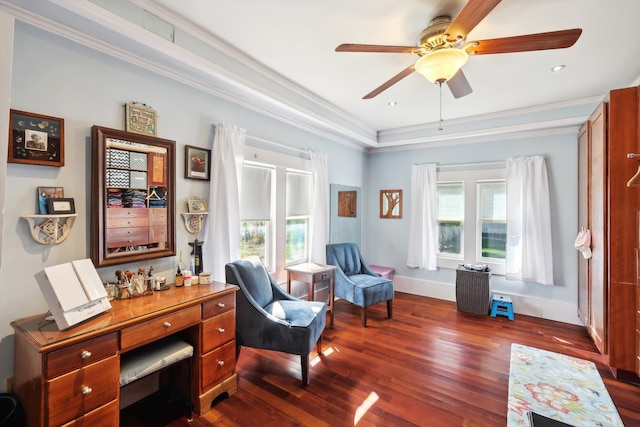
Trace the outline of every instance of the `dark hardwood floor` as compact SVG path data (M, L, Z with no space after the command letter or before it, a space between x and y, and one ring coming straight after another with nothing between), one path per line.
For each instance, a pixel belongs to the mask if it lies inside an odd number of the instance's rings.
M216 403L209 412L190 423L171 405L152 399L122 413L122 426L279 426L504 426L506 422L510 347L513 342L587 359L595 362L626 427L640 426L640 386L618 381L613 377L582 327L516 314L515 322L501 316L494 318L456 311L455 303L396 292L392 319L386 319L386 304L379 304L370 308L367 328L360 327L359 309L343 301L336 301L335 328L325 330L323 355L312 362L310 387L301 387L299 357L275 352L243 348L237 364L239 383L237 393Z

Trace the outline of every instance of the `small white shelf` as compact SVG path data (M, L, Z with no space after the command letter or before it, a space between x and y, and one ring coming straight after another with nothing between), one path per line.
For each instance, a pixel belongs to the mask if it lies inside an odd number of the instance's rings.
M208 212L195 212L191 213L182 213L187 231L192 234L196 234L201 231L207 218Z
M50 215L24 215L21 217L28 222L30 231L33 239L40 244L51 245L57 244L63 242L69 235L77 214L55 214Z

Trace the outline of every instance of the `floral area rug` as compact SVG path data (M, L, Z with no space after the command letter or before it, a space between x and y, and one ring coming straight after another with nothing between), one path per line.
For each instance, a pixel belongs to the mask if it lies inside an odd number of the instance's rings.
M514 343L511 348L507 426L512 427L529 425L527 415L530 410L574 426L600 426L604 427L617 426L624 426L615 406L610 397L595 364L589 361Z

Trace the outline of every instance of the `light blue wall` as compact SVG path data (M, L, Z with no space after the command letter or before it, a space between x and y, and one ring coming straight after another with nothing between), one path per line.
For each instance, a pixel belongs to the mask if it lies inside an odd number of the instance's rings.
M545 286L537 284L507 281L501 276L492 276L492 286L495 291L574 303L577 301L577 252L573 246L577 229L577 134L542 136L534 138L504 140L496 142L378 153L369 155L365 210L363 241L369 263L395 267L397 275L429 281L446 283L453 286L455 282L455 270L443 269L431 271L406 267L411 205L411 165L424 163L451 164L503 161L510 157L533 155L546 156L549 176L551 203L554 273L555 286ZM379 219L378 204L379 191L385 189L403 189L403 219Z
M0 391L5 387L4 379L13 373L13 331L9 324L15 319L46 311L48 308L33 276L44 267L89 256L91 126L95 124L118 129L124 129L124 103L135 101L149 105L158 111L158 137L176 140L176 186L177 216L186 210L186 200L194 196L208 198L208 186L205 182L184 179L184 145L191 145L212 148L213 125L223 122L245 128L248 134L294 147L328 153L329 181L361 187L365 172L366 156L363 151L343 146L181 84L96 52L17 21L15 33L11 101L11 108L63 118L65 126L65 166L61 168L29 165L9 164L7 174L5 221L0 282ZM64 186L65 196L74 198L78 216L69 238L61 244L49 247L33 242L21 215L34 213L37 186ZM118 268L154 267L155 272L171 274L176 260L167 258ZM176 228L177 249L188 253L193 237L179 223ZM99 271L103 279L111 279L116 268L106 268Z

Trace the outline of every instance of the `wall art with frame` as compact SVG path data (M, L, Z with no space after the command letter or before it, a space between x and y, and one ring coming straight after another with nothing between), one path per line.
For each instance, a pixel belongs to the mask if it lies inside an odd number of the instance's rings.
M402 190L398 189L391 190L380 190L380 218L391 218L402 219Z
M189 145L185 145L185 178L189 179L203 180L210 181L211 156L211 150Z
M17 163L60 167L64 166L64 119L56 117L10 109L10 138L8 146L8 163Z

